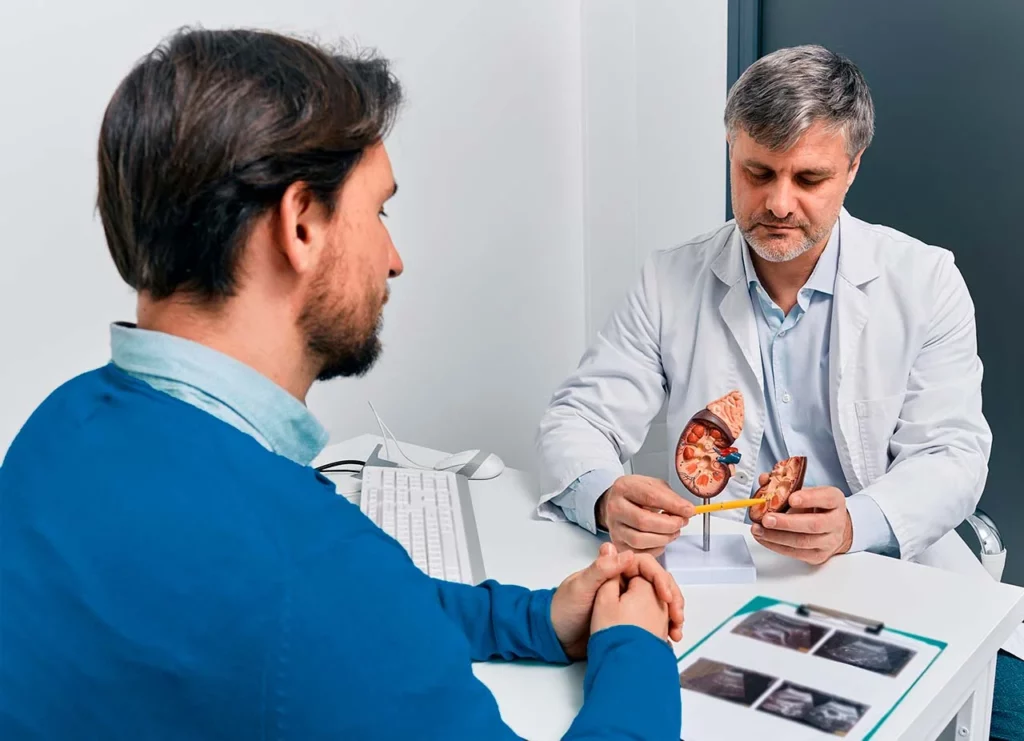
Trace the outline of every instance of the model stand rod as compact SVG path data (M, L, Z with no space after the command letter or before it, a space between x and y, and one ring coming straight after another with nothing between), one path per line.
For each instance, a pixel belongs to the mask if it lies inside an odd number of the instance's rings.
M711 515L708 511L703 514L703 550L707 553L710 549L710 535ZM709 498L702 498L705 505L709 504L710 500Z

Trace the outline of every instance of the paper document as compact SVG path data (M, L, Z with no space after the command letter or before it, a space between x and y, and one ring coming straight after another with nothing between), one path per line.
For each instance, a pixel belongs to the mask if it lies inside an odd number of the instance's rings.
M819 740L830 737L869 740L900 701L946 647L944 643L885 627L876 636L859 623L818 615L800 616L795 605L757 596L679 659L682 708L681 741L723 741L754 739Z

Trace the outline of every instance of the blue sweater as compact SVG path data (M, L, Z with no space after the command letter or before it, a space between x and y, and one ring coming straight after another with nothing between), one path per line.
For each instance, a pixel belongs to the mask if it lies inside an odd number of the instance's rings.
M533 592L490 582L474 587L434 581L415 568L401 547L372 524L316 471L270 451L248 434L109 365L66 383L41 405L17 436L0 470L0 738L89 739L515 739L501 720L494 698L470 670L472 660L529 658L552 662L567 661L550 624L551 590ZM668 645L638 628L616 626L591 637L582 709L565 738L676 739L680 730L680 697L674 657Z

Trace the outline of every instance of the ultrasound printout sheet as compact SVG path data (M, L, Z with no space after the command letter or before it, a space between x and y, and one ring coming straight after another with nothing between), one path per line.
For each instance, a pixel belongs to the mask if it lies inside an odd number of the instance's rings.
M679 659L678 667L682 697L681 741L726 741L756 738L819 741L826 738L870 739L899 702L945 648L945 643L885 627L878 635L869 633L862 624L814 614L807 618L797 613L796 605L757 596Z

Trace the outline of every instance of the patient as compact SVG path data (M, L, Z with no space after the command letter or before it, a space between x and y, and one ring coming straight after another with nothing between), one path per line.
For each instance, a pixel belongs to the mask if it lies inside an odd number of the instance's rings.
M588 658L583 707L565 738L678 738L681 696L670 639L681 639L682 595L654 559L604 546L595 563L551 590L531 591L490 581L475 587L435 581L416 569L404 551L309 466L328 436L303 403L313 381L366 373L380 350L377 332L389 283L403 268L383 221L385 203L396 190L383 139L399 107L400 87L381 58L336 56L297 39L248 31L180 32L140 62L117 89L103 119L99 144L99 209L110 253L122 278L138 292L137 323L111 325L112 362L65 383L37 409L15 440L0 471L3 608L0 612L0 737L7 739L271 738L278 739L513 739L491 694L471 671L474 660L529 658L555 663Z

